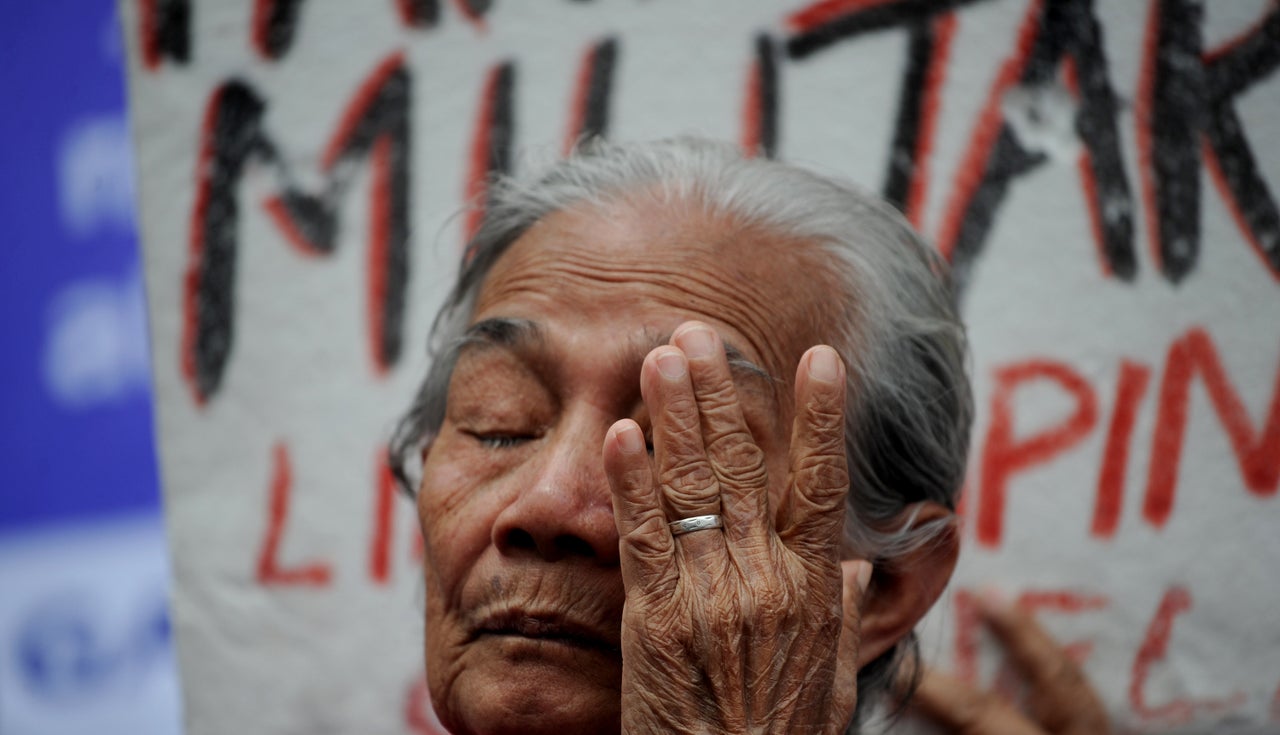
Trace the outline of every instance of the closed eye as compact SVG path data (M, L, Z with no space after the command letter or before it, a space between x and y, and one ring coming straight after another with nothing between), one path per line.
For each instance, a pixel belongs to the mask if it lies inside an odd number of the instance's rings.
M527 434L485 433L468 432L476 441L486 448L495 449L507 449L535 439L535 436Z

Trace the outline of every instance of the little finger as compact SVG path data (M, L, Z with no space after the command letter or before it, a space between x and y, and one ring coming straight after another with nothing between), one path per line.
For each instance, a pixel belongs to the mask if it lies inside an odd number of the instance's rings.
M792 551L815 553L832 560L837 558L845 514L844 505L850 487L845 444L845 369L836 351L829 346L817 346L809 350L801 360L796 377L796 409L790 453L790 490L779 534Z

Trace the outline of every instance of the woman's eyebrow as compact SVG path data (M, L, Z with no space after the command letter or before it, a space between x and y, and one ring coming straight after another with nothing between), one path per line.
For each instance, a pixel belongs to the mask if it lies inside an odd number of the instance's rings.
M476 347L496 346L512 348L536 345L544 342L544 336L540 327L536 322L527 319L507 317L496 317L482 320L468 327L457 342L457 353Z
M545 345L545 335L541 326L536 322L528 319L513 317L492 317L477 322L469 327L455 343L455 355L460 356L467 351L489 347L500 347L520 351ZM728 341L723 341L725 353L730 370L736 378L745 382L760 384L771 394L784 382L747 357L743 351ZM671 343L671 334L646 333L643 338L632 344L633 361L637 368L647 353L657 347Z
M740 377L749 377L765 381L771 388L783 382L780 378L773 376L769 372L746 357L740 350L730 343L725 343L725 350L728 363L731 371Z

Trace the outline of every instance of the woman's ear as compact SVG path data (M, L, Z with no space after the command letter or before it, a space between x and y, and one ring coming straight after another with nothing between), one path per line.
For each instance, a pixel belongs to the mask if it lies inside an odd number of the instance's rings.
M950 579L956 563L959 547L958 531L952 511L936 503L923 501L908 508L907 514L915 513L912 528L931 523L948 523L940 533L919 548L890 562L875 563L869 587L863 596L860 614L860 639L858 653L858 668L865 666L888 650L910 632L942 593ZM857 560L845 560L841 564L846 570Z

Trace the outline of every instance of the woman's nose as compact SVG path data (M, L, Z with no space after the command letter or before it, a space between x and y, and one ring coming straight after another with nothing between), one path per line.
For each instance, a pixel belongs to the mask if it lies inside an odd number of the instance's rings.
M617 532L613 517L611 496L601 457L604 429L588 431L568 428L544 439L541 456L529 459L527 482L494 521L492 540L496 548L505 555L533 555L550 562L571 559L587 560L602 565L617 565L619 556Z

